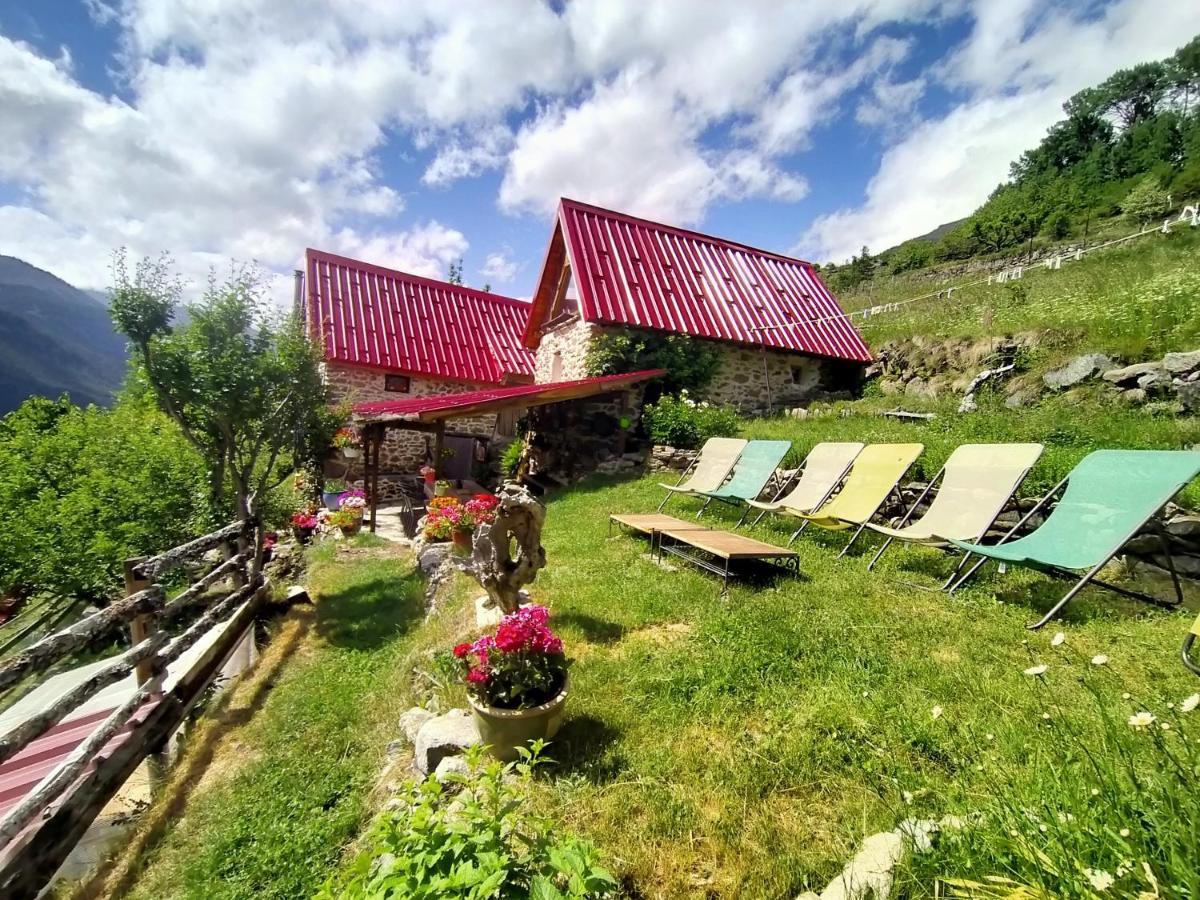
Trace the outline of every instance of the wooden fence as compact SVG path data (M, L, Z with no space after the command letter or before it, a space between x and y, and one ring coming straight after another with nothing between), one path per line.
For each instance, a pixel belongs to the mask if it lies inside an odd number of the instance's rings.
M124 597L96 613L45 638L0 663L0 692L7 691L87 648L111 640L115 628L129 627L132 646L45 708L0 737L0 765L22 751L101 690L134 674L137 689L0 821L0 898L35 897L69 854L99 812L145 758L161 750L254 619L267 593L258 548L261 544L254 521L237 522L154 557L129 560L126 564ZM228 626L175 681L170 691L163 691L167 667L218 625L233 617ZM223 558L169 599L161 579L187 564L191 567L215 549Z

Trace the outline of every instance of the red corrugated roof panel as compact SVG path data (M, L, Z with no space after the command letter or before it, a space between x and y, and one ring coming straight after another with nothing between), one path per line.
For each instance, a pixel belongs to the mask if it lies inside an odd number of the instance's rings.
M554 242L562 235L579 299L581 316L587 321L684 333L694 336L862 362L871 360L870 350L809 263L694 232L563 199L542 282L558 279ZM538 288L525 337L526 345L536 348L553 290L542 284Z
M306 251L309 328L315 339L321 342L327 360L465 381L500 383L510 376L529 377L534 374L534 354L521 344L530 306L522 301L414 275L311 249Z
M401 419L430 420L485 412L489 409L518 405L536 406L547 403L596 395L625 388L637 383L665 374L665 370L656 369L616 375L600 376L569 381L501 387L446 395L423 396L393 401L380 401L357 404L352 408L355 415L371 420Z

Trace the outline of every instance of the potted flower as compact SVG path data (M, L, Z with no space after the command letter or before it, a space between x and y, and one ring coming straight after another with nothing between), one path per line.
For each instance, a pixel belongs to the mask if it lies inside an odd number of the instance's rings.
M326 508L335 511L339 509L339 499L340 495L348 490L346 483L340 480L335 479L326 481L322 493L322 499Z
M367 502L365 492L358 489L351 489L339 495L338 500L340 510L348 510L355 515L362 518Z
M419 472L423 479L426 485L433 486L436 480L436 470L433 466L426 464L419 469Z
M443 479L436 481L434 487L434 493L436 497L448 496L452 487L450 481Z
M318 518L309 511L299 511L291 517L292 529L297 541L302 544L306 544L310 542L313 534L318 526Z
M531 740L552 738L561 726L569 687L566 658L561 640L548 627L549 612L543 607L531 604L503 617L494 635L486 635L471 643L461 643L452 650L465 679L469 701L482 741L499 760L517 759L518 749Z
M346 459L358 458L361 454L360 439L356 430L350 427L342 427L336 432L332 440L332 445L340 451Z
M348 509L341 509L331 513L328 519L328 524L339 529L345 537L351 537L359 532L362 521L362 516Z
M442 541L453 540L458 551L462 552L462 539L455 536L460 532L465 512L462 503L455 497L438 496L429 501L423 531L426 541ZM469 535L468 531L466 547L468 553L470 548Z

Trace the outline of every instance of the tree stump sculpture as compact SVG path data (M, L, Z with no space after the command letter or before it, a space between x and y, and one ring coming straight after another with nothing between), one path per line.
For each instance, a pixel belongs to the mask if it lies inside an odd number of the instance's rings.
M493 523L480 525L476 530L473 542L473 567L475 576L488 595L490 602L499 607L505 615L518 609L521 588L535 579L537 571L546 565L545 550L539 542L545 516L545 508L524 486L506 483L498 493L500 500Z

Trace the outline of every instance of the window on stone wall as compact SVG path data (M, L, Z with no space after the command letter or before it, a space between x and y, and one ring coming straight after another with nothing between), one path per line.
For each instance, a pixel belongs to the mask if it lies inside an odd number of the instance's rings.
M790 368L791 379L792 383L801 383L805 377L805 367L801 365L792 365Z
M409 376L394 374L386 374L384 377L384 390L390 392L409 393L411 388L411 382Z
M496 414L495 433L501 437L512 437L516 436L516 425L521 413L521 410L502 410Z

